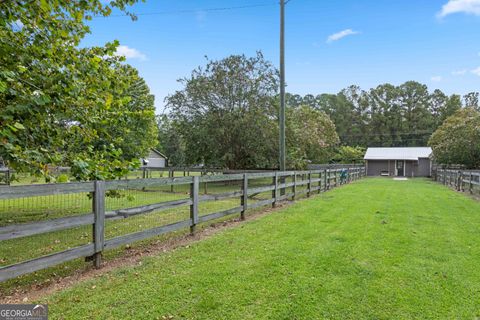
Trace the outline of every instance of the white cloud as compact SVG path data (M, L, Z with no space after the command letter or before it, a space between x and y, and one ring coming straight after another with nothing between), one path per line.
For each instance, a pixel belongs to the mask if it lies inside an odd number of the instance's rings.
M474 75L480 76L480 67L477 68L472 70L471 69L471 73L476 74Z
M331 43L331 42L339 40L347 36L351 35L355 35L360 33L360 32L352 30L353 29L346 29L344 30L331 35L327 38L327 43Z
M450 0L445 4L443 5L441 11L436 15L440 18L444 17L451 14L460 13L471 14L480 16L480 0Z
M433 76L432 78L431 76L431 81L435 82L439 82L442 81L443 77L442 79L442 76Z
M145 54L142 53L136 49L135 48L131 48L125 45L119 45L115 54L115 55L119 56L123 56L127 59L138 59L142 61L144 61L147 59Z
M465 69L461 69L463 70L457 70L452 72L452 75L457 76L461 76L466 74L467 72L467 70Z

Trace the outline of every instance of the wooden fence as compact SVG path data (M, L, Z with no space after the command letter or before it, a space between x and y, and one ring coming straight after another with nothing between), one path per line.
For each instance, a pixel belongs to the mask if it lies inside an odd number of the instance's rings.
M432 171L432 178L436 181L453 188L458 191L467 192L473 194L480 191L480 170L462 170L441 168L437 168Z
M247 210L267 206L274 206L282 200L294 199L302 195L309 196L315 192L324 192L342 184L357 180L364 176L364 168L352 168L280 172L269 172L203 176L176 177L149 179L83 182L77 183L12 186L0 186L0 200L19 199L54 195L59 196L80 193L90 195L92 207L91 213L87 214L56 218L37 222L22 223L0 226L0 242L85 226L92 226L92 232L89 243L58 252L0 267L0 282L75 259L82 258L93 262L96 267L100 266L103 251L177 230L186 229L193 233L198 224L236 214L243 220ZM187 198L121 209L106 211L106 204L109 191L128 186L143 190L148 187L182 186L189 190ZM179 210L183 206L188 206L190 214L187 219L153 227L149 225L139 231L109 238L105 237L105 226L107 220L126 219L135 216L171 209ZM239 201L238 205L228 209L206 214L200 214L199 206L202 202L219 200L237 198ZM214 194L200 194L199 189L200 183L223 183L238 182L238 190ZM259 201L250 201L252 196L260 193L267 194L266 199ZM261 186L254 183L261 178L268 184Z
M235 170L220 168L196 167L141 167L140 169L142 173L142 178L151 178L153 173L156 172L165 173L168 177L183 176L199 175L201 176L205 175L224 174L252 173L271 172L277 171L275 169L253 170ZM324 167L320 169L325 169ZM346 167L347 165L342 166Z

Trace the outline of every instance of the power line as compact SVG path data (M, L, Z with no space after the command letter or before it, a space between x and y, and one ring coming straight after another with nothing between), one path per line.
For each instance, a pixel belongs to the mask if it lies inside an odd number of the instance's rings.
M433 134L433 132L431 131L426 131L422 132L411 132L391 133L375 133L355 134L344 134L346 135L340 134L340 136L345 137L355 137L374 136L394 136L413 135L426 135Z
M135 16L146 16L159 15L182 14L186 14L202 12L212 12L225 11L245 9L262 7L273 6L277 4L273 2L267 3L262 3L247 5L238 6L224 7L220 7L201 9L193 9L177 10L167 11L153 12L135 13L131 13ZM128 16L130 14L116 14L112 15L106 16L99 15L93 17L96 18L120 17Z

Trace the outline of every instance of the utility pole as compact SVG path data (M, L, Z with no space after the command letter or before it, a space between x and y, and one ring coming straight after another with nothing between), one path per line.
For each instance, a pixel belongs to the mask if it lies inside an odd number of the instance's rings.
M279 165L280 171L286 171L286 155L285 132L285 0L280 0L280 101L279 124L280 133L279 136Z

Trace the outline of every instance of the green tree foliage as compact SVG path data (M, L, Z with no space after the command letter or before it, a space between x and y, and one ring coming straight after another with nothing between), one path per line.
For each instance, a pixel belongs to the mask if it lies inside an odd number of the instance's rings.
M134 69L122 64L123 59L114 55L118 42L107 43L104 47L78 48L80 41L90 31L84 20L90 20L93 15L109 15L113 6L123 10L137 0L116 0L107 5L101 0L78 1L56 0L6 1L0 2L0 113L0 155L13 169L49 176L49 165L73 166L78 179L89 179L111 177L133 164L134 159L145 153L148 146L154 144L156 135L155 128L153 99L145 83ZM104 163L115 161L110 171Z
M226 167L231 169L278 168L278 71L264 58L260 52L254 58L241 55L234 55L218 61L208 60L205 67L200 67L193 71L191 76L180 80L184 88L167 98L170 114L159 119L160 143L159 148L169 156L175 155L175 164L184 163L188 165L201 164L208 166ZM288 165L292 168L304 167L307 161L321 161L330 160L332 147L338 143L338 137L333 123L325 113L308 106L287 108L287 150Z
M306 166L309 162L318 163L327 163L332 159L334 147L338 144L339 140L334 124L328 116L323 112L306 105L294 108L287 109L287 128L286 132L287 142L287 164L289 168L296 169L306 168Z
M365 156L366 149L362 147L340 146L338 149L334 159L336 163L344 163L346 164L359 163L363 162L364 154Z
M185 151L185 145L182 134L178 127L177 123L173 121L166 115L161 115L157 116L158 136L159 145L157 145L157 149L164 154L169 156L168 157L169 166L186 166Z
M185 146L185 161L189 164L203 164L209 166L227 167L232 169L243 168L264 168L276 166L277 160L278 132L274 120L277 116L277 109L275 96L278 89L278 73L272 65L263 58L259 52L256 56L249 58L242 55L233 55L219 61L207 60L206 67L200 67L193 71L190 77L179 80L184 88L167 98L171 118L182 135Z
M430 93L425 85L411 80L398 86L383 84L366 91L354 85L342 90L337 94L323 94L315 96L310 94L303 96L287 94L287 103L291 106L299 106L305 104L323 111L328 114L335 124L342 145L359 146L382 146L386 147L395 146L425 146L430 136L446 118L462 107L462 101L459 95L448 96L438 89ZM478 93L470 93L463 98L465 106L478 106Z
M465 107L470 107L475 108L475 109L480 111L480 101L479 103L480 97L480 93L478 92L470 92L464 96Z
M453 115L446 119L444 123L438 128L429 140L429 144L432 148L435 161L442 164L455 164L464 165L469 168L480 168L480 112L472 108L467 108L459 110Z

